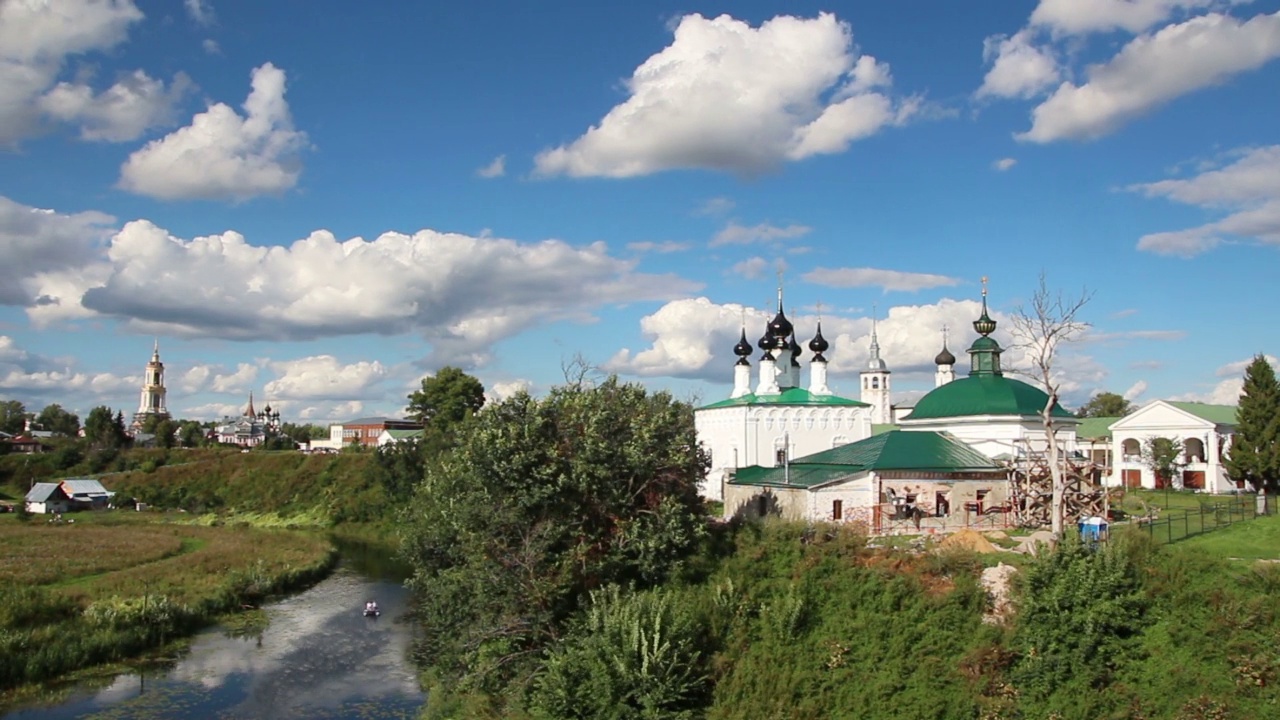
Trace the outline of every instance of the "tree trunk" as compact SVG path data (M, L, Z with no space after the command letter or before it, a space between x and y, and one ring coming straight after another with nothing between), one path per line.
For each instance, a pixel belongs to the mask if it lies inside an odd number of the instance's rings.
M1046 406L1042 412L1043 424L1045 429L1052 491L1051 508L1051 531L1055 542L1063 538L1064 524L1065 491L1063 473L1059 457L1059 451L1052 411L1056 404L1056 392L1050 392Z

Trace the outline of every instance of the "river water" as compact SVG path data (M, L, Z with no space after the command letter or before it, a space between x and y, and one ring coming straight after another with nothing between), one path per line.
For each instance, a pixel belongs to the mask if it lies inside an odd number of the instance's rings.
M264 607L271 623L259 636L235 637L216 627L194 636L189 651L164 664L143 666L108 681L76 686L59 704L19 709L2 716L4 720L58 720L74 718L134 718L151 720L175 718L359 718L366 720L415 717L425 700L408 657L413 631L407 617L409 594L401 583L401 569L382 561L364 548L344 546L338 569L314 587ZM379 618L363 618L363 605L375 598L383 612Z

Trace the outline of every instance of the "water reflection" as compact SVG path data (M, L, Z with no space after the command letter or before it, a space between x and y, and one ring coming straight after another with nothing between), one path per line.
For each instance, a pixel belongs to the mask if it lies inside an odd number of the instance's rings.
M412 637L406 616L408 593L398 581L366 578L344 559L343 564L328 578L311 589L267 607L270 625L259 637L233 638L218 630L206 631L194 639L189 653L163 673L134 673L121 676L103 690L79 690L60 706L23 710L4 716L5 720L84 718L413 718L424 700L406 653ZM365 618L361 611L368 599L376 599L384 612L380 618Z

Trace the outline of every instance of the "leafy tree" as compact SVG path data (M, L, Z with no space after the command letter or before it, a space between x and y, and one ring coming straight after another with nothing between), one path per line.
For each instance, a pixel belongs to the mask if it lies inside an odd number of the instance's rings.
M1019 692L1025 696L1023 701L1041 712L1027 712L1028 717L1052 717L1063 710L1060 704L1079 711L1072 716L1102 717L1102 713L1083 713L1079 705L1111 683L1115 672L1133 652L1133 648L1146 622L1147 601L1142 591L1134 550L1123 537L1096 549L1069 535L1054 552L1038 559L1028 568L1019 593L1017 627L1011 646L1019 655L1010 673Z
M27 414L23 403L15 400L0 401L0 431L15 435L23 431Z
M329 434L328 428L313 424L297 424L286 422L281 424L281 433L287 436L297 443L305 443L314 439L327 439Z
M552 648L533 695L533 716L550 719L577 718L612 718L616 720L699 717L709 686L704 657L700 650L698 621L689 606L679 604L669 591L657 590L641 593L622 594L616 586L590 593L591 602L581 621L575 624L572 633Z
M122 414L112 415L111 409L106 406L98 406L91 410L84 423L85 435L91 446L98 448L109 448L114 449L123 447L128 440L124 427Z
M415 438L386 444L378 448L371 471L374 479L384 487L389 496L403 500L410 498L416 485L423 479L428 445L424 440Z
M422 379L420 388L409 395L407 413L426 427L447 434L459 423L482 408L485 402L484 388L479 380L452 366L445 366L433 376Z
M1090 400L1077 410L1076 415L1081 418L1112 417L1119 417L1129 414L1132 410L1132 404L1120 394L1109 392L1101 392L1094 395Z
M178 443L177 433L179 432L179 424L175 421L167 417L165 417L154 424L154 426L151 432L155 435L157 447L167 449L175 447Z
M77 437L80 427L79 416L66 410L58 404L54 403L47 406L38 414L35 420L43 429L69 437Z
M535 661L591 589L613 584L647 587L661 582L679 568L705 532L705 519L696 486L707 462L696 441L691 407L664 393L647 394L643 387L611 378L596 387L562 386L540 401L524 393L482 410L472 422L459 425L456 448L430 463L404 518L404 552L414 570L411 581L426 621L419 650L439 675L453 678L455 690L491 693L526 686Z
M199 421L184 420L179 422L179 428L178 435L182 446L189 448L198 447L205 444L206 432L204 427Z
M1266 357L1260 354L1256 356L1246 369L1237 414L1237 425L1225 463L1228 473L1233 480L1247 482L1257 490L1272 493L1280 492L1280 387L1274 369Z
M1181 486L1181 472L1185 464L1183 460L1184 447L1182 441L1161 437L1153 437L1145 439L1142 447L1142 459L1147 468L1151 470L1157 479L1157 484L1172 484L1177 487Z

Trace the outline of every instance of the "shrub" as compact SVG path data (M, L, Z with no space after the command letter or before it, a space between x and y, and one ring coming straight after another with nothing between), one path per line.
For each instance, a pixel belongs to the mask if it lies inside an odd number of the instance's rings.
M671 592L659 590L632 594L621 593L616 585L605 590L593 592L585 616L569 635L551 649L541 675L537 678L531 710L539 718L596 718L618 720L650 718L693 718L705 700L709 682L694 616L675 602Z

